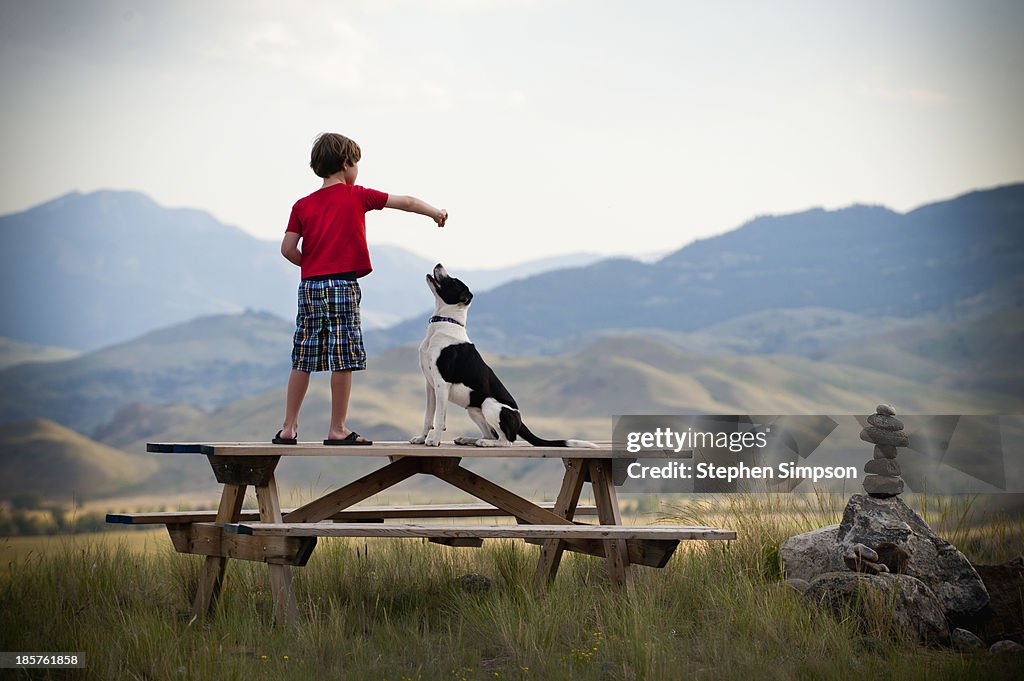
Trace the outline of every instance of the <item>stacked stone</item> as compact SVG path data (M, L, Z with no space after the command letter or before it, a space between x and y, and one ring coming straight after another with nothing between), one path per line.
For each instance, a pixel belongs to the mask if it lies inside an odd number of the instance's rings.
M889 498L900 494L905 490L900 467L896 460L898 447L906 447L909 443L907 435L903 433L904 425L896 416L894 408L887 404L879 404L875 413L867 417L869 425L860 431L860 438L875 445L873 459L863 467L866 474L863 483L864 490L872 497L879 498Z

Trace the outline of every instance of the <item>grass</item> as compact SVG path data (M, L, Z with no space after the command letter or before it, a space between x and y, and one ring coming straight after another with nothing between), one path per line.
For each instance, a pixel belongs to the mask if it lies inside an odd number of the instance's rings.
M686 543L664 570L635 567L636 589L633 595L609 587L600 559L569 554L551 590L539 597L530 588L538 548L511 541L489 541L483 549L451 549L416 540L322 540L307 566L292 571L302 621L295 628L274 627L268 573L264 565L232 561L216 617L189 625L187 613L198 578L200 558L173 553L167 540L131 544L122 539L52 541L15 560L0 577L0 649L10 651L85 651L88 667L79 671L38 670L29 678L144 679L474 679L739 679L846 678L966 679L1019 678L1021 660L926 648L895 639L866 634L852 618L840 619L805 606L795 594L772 585L778 576L777 543L794 533L838 521L843 501L827 497L724 495L670 508L673 520L731 527L740 534L734 543ZM944 523L967 541L968 557L977 562L999 562L1024 546L1020 519L976 516L967 500L931 500L926 505L926 518L938 528ZM465 591L458 578L470 571L492 576L495 587L484 592Z

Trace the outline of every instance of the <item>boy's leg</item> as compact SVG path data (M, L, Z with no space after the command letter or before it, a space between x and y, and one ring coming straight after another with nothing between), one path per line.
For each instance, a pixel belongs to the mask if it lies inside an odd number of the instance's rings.
M286 397L286 412L281 437L286 438L296 437L298 426L298 417L304 397L307 391L310 379L310 373L294 369L290 372Z
M327 439L342 439L348 436L351 432L345 425L352 386L352 370L347 370L332 371L331 382L332 401L331 422ZM361 436L359 441L366 441Z

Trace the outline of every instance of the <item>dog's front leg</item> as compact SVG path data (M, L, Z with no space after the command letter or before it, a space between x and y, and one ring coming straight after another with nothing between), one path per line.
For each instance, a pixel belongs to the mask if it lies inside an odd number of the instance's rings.
M426 403L422 433L419 437L414 437L410 439L410 444L424 444L433 424L436 400L435 390L431 384L427 381L426 385Z
M439 446L441 441L442 434L446 427L446 411L449 391L450 389L449 384L440 381L433 386L434 407L433 414L433 431L426 435L424 444L428 446Z

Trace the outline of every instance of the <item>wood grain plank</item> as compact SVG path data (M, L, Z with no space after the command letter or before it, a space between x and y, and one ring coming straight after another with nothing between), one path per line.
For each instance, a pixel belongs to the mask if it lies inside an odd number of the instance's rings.
M305 505L291 511L283 519L288 522L313 522L323 520L408 478L422 470L422 462L410 457L406 457L392 462L381 468L357 480Z
M639 539L673 539L728 540L735 539L735 532L727 529L704 527L653 525L635 526L568 524L545 525L541 524L476 525L345 523L320 522L312 523L237 523L226 525L225 531L258 536L378 537L439 538L461 538L466 537L493 538L583 538L604 540L632 538Z
M578 509L578 502L583 486L587 466L584 459L572 459L565 462L565 471L558 496L552 512L556 515L571 521ZM535 572L534 585L536 589L543 589L553 580L557 573L566 544L562 539L555 538L544 542Z
M613 481L611 459L593 460L588 461L591 482L600 523L619 526L622 522ZM632 586L632 577L626 544L622 537L605 541L605 557L609 577L614 584Z
M204 561L201 571L192 611L192 621L211 614L216 604L225 577L227 562L227 558L222 556L208 556ZM236 522L239 516L244 499L246 486L242 485L224 485L215 522L221 525Z
M506 511L489 504L466 504L436 504L412 505L352 506L334 514L329 520L342 521L379 520L409 518L499 517L511 515ZM196 522L215 522L217 510L198 510L192 511L107 514L105 522L115 524L184 524ZM596 516L596 507L591 504L576 507L576 515ZM259 510L242 510L239 517L240 521L259 520ZM550 510L555 508L555 502L541 502L536 505ZM287 515L295 509L282 509L282 514Z
M275 564L268 564L274 608L275 620L276 624L290 624L298 621L298 611L292 582L290 566ZM272 471L267 478L265 483L256 487L261 522L268 523L282 523L282 514L279 501L276 479Z

